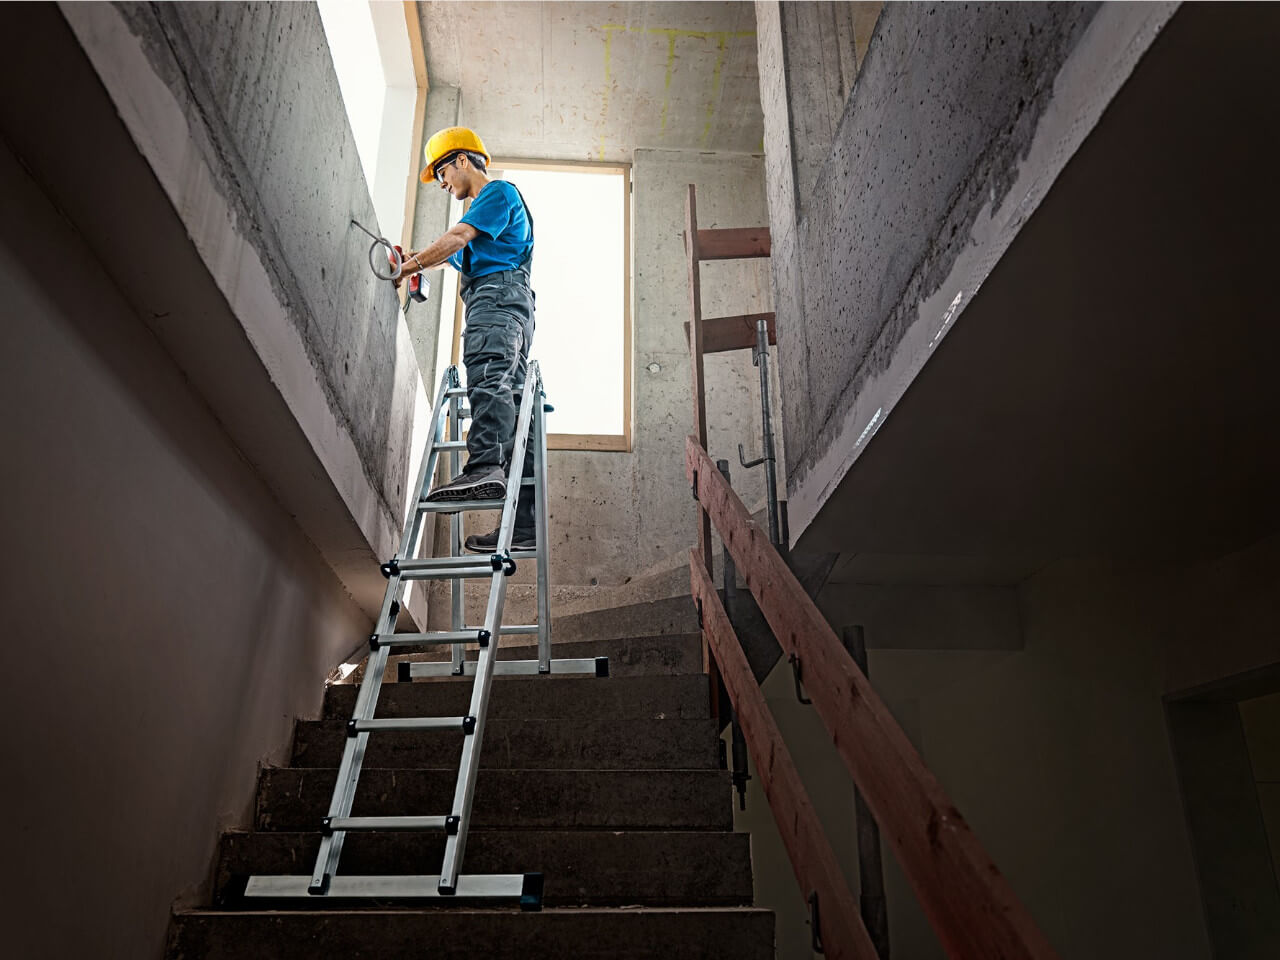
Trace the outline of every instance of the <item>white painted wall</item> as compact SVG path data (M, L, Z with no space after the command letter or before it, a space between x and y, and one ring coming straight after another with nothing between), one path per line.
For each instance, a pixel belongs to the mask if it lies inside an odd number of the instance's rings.
M0 225L0 431L6 560L0 582L11 673L7 705L12 722L0 816L8 824L6 912L25 921L9 925L8 956L160 958L175 894L191 901L204 890L220 830L248 825L258 764L284 761L295 716L317 716L326 673L366 633L367 621L324 560L246 460L153 334L133 312L91 251L6 150L0 150L0 179L8 211ZM75 282L68 282L65 263L76 263Z

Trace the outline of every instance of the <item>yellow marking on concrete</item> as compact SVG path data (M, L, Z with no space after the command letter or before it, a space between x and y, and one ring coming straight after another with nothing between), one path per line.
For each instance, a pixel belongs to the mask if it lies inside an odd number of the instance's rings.
M628 29L625 25L607 24L602 27L605 32L605 47L604 51L605 73L605 85L604 89L601 119L601 126L607 121L612 81L611 47L614 33ZM603 132L599 136L598 159L603 161L605 153L605 140Z
M675 57L675 42L680 38L715 40L717 44L717 57L713 73L711 93L700 143L706 144L715 112L715 106L722 80L722 72L727 39L756 37L756 31L701 31L672 28L641 28L620 24L605 24L600 27L605 31L605 86L602 116L602 124L607 116L612 75L611 56L612 39L615 32L627 32L666 36L668 43L664 80L664 94L660 120L660 136L665 136L670 102L670 90ZM599 158L604 158L604 138L601 134L599 148Z
M715 110L716 100L720 90L722 69L726 44L725 36L721 35L718 39L717 57L714 69L711 97L708 103L705 122L700 141L700 145L707 145Z

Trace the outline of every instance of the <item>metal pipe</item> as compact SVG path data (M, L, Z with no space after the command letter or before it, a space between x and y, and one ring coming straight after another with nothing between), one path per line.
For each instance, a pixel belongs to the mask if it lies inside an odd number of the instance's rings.
M762 315L757 318L756 332L757 338L756 356L760 374L763 455L766 474L768 521L770 541L777 548L781 543L778 512L775 455L775 445L771 412L771 396L768 363L768 332L766 316Z

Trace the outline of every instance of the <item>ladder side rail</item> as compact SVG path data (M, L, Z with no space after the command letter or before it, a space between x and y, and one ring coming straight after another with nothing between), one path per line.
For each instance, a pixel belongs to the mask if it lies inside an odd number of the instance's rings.
M459 818L456 832L447 836L440 878L440 891L447 895L456 890L468 832L488 703L498 646L498 639L508 577L503 570L494 571L484 624L495 641L479 651L468 716L475 717L474 731L465 736L451 813ZM517 425L515 446L512 454L505 501L496 550L499 555L509 551L514 529L515 514L521 486L518 478L523 477L525 451L529 437L534 399L540 391L540 373L537 363L533 361L526 376Z
M461 631L465 616L465 588L463 579L455 578L450 583L451 612L450 625L451 631ZM449 557L458 557L462 556L463 514L459 511L450 516ZM450 396L449 440L454 443L461 441L461 399L457 394ZM459 476L461 469L461 452L456 447L449 450L450 479ZM455 674L460 674L464 657L462 645L454 645L451 650L451 661Z
M551 620L549 600L549 556L550 546L547 477L547 443L545 395L540 380L534 402L535 406L533 416L535 436L534 458L535 504L535 536L537 547L537 626L539 673L549 673L551 669Z
M349 816L368 740L368 733L346 739L327 819ZM353 719L366 719L373 715L390 648L383 646L371 653L353 712ZM308 890L315 895L325 893L338 865L345 835L343 831L325 832L322 838ZM419 472L417 491L419 500L424 494L424 486L429 480L436 456L435 446L441 435L447 390L451 375L456 377L456 371L451 367L442 377L433 409L434 422ZM374 633L394 633L402 585L399 575L389 578ZM423 514L417 510L415 505L401 543L402 557L414 532L420 529Z

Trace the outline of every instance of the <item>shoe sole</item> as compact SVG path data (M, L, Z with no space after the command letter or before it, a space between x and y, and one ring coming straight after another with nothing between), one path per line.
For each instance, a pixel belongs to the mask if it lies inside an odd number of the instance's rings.
M444 488L432 492L425 498L426 502L447 502L473 500L499 500L504 498L506 494L506 486L504 482L498 481L484 481L465 488Z
M492 554L497 546L482 546L465 543L464 549L473 553L480 554ZM532 550L536 549L536 543L532 542L520 543L514 541L510 549L515 550Z

